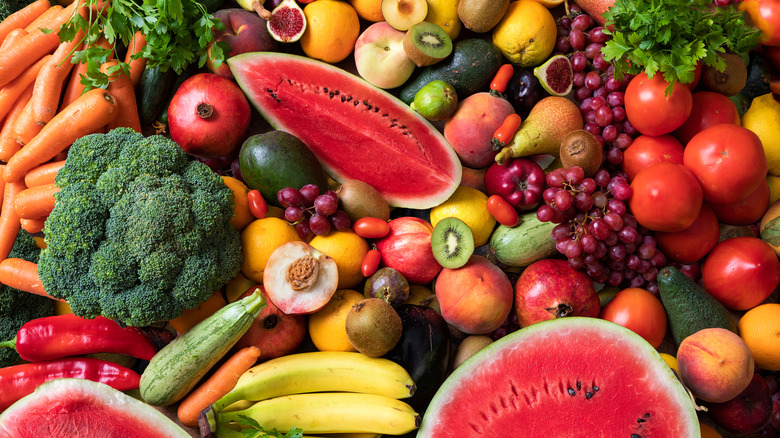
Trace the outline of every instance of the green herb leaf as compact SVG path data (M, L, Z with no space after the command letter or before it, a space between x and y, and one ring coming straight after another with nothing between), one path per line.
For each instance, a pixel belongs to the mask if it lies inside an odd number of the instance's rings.
M287 433L283 433L274 428L269 431L265 430L255 419L245 415L239 415L237 423L243 426L247 426L247 428L242 429L241 432L245 438L259 438L263 437L280 438L302 438L303 434L303 430L299 428L293 427Z

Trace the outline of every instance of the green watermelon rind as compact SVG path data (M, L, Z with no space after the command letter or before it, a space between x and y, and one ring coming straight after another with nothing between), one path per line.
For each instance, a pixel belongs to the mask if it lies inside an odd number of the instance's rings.
M473 376L476 371L484 367L497 367L503 350L515 348L525 342L530 342L547 333L588 326L622 335L625 339L625 348L634 347L636 356L648 367L652 367L650 374L661 377L652 385L657 391L667 391L668 398L687 408L679 415L688 416L689 434L677 438L698 438L700 434L700 426L692 398L683 385L656 349L636 333L618 324L598 318L582 317L566 317L541 322L528 326L501 338L482 349L470 357L451 373L437 391L424 414L416 438L424 438L435 436L436 430L447 429L448 425L442 423L439 415L443 408L450 404L458 404L456 394L462 380ZM595 358L596 362L602 358ZM518 424L519 429L523 426Z
M268 123L275 129L288 132L303 140L317 156L326 172L337 182L343 182L350 179L358 179L375 187L384 197L390 206L417 209L426 209L436 206L448 199L460 184L462 175L462 166L456 153L443 136L430 122L392 94L373 85L356 75L330 64L299 55L275 52L250 52L231 57L227 62L237 82L253 106ZM407 118L414 124L407 131L412 131L418 128L421 138L434 140L425 144L426 151L422 151L418 156L399 155L386 146L387 155L406 158L415 163L426 161L429 154L439 159L435 168L431 168L429 174L442 170L443 177L436 177L437 181L447 181L441 188L434 187L426 193L418 195L405 195L402 190L410 185L420 187L420 175L410 175L405 173L408 169L400 169L388 177L365 171L360 175L348 174L330 164L306 138L313 131L308 127L299 127L300 131L290 126L274 114L272 109L264 105L259 98L268 86L256 82L257 77L252 77L251 67L264 62L268 63L281 62L296 63L296 67L313 71L319 69L322 75L340 75L343 83L339 87L350 85L355 88L341 88L345 95L348 91L366 97L374 97L398 110L400 115ZM396 190L382 190L382 184L387 185L387 181L392 181ZM276 78L272 84L282 83L281 78ZM322 117L323 115L312 114L312 117ZM371 159L370 151L366 151L366 155ZM267 68L262 71L276 70L272 68ZM357 128L355 132L366 133ZM386 157L380 155L379 160ZM378 132L383 129L377 127ZM331 146L331 150L337 149Z

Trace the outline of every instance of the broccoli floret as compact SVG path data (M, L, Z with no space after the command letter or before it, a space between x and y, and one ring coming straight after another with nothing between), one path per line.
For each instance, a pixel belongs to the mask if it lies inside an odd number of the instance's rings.
M6 340L13 339L23 324L34 319L54 315L54 303L51 299L19 290L0 284L0 340ZM15 241L9 257L18 258L37 263L39 259L40 249L36 244L32 236L21 229ZM21 357L12 349L3 347L0 351L0 368L12 365L19 361Z
M55 181L60 190L55 196L55 207L47 219L44 230L46 247L41 253L38 271L44 287L51 296L67 300L75 314L85 317L105 316L132 326L141 326L178 317L184 309L193 307L204 301L239 272L242 256L239 234L229 223L235 209L233 195L220 176L187 154L172 140L158 135L145 137L128 128L117 128L106 134L88 135L74 142L69 151L64 167L59 171Z
M37 0L3 0L0 4L0 21L3 20L15 12L22 9L30 4L35 2Z

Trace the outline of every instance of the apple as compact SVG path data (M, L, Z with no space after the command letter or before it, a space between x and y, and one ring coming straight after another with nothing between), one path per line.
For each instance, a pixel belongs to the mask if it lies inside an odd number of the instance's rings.
M542 194L546 187L546 175L539 164L529 158L512 158L504 164L492 163L485 173L485 188L488 195L498 194L518 210L523 211L535 209L542 200Z
M220 19L225 26L225 30L214 30L214 41L208 49L209 56L206 62L207 68L214 73L233 80L233 76L226 62L222 62L217 68L211 58L211 46L217 42L225 42L231 49L225 53L225 59L244 53L264 51L275 51L278 43L272 38L267 29L266 23L257 13L248 11L241 8L228 8L219 10L214 13L215 18Z
M735 397L723 403L714 403L704 402L703 406L707 408L708 415L717 425L730 432L738 434L750 434L758 432L770 422L773 409L773 398L765 379L759 373L755 373L747 387Z
M302 344L307 332L307 321L305 316L301 315L285 314L268 299L268 304L255 319L249 329L235 344L235 350L250 346L256 346L260 348L261 354L257 360L262 361L271 359L292 353ZM238 299L244 298L259 289L267 298L265 291L259 284L246 290Z
M431 245L431 240L433 229L431 223L416 217L404 216L389 221L390 231L387 236L376 241L376 246L381 255L383 266L394 268L402 274L411 285L423 285L429 283L438 275L442 268L434 256Z
M416 66L403 49L403 41L405 33L394 28L385 21L381 21L368 26L358 38L355 43L354 56L357 72L361 77L379 88L388 89L400 86L410 78Z

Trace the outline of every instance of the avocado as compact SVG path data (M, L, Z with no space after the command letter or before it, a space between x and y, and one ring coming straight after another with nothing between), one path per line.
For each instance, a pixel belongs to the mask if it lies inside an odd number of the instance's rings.
M666 310L669 324L673 339L677 346L688 336L702 329L717 327L726 329L736 333L737 329L735 320L727 309L701 286L680 270L670 265L660 270L657 276L657 282L661 299Z
M328 180L323 167L311 150L299 139L293 135L283 131L271 131L251 136L244 141L239 152L239 166L242 177L249 189L258 189L268 204L282 207L277 198L278 191L284 188L291 187L298 189L308 184L316 184L322 193L326 192L329 188Z

